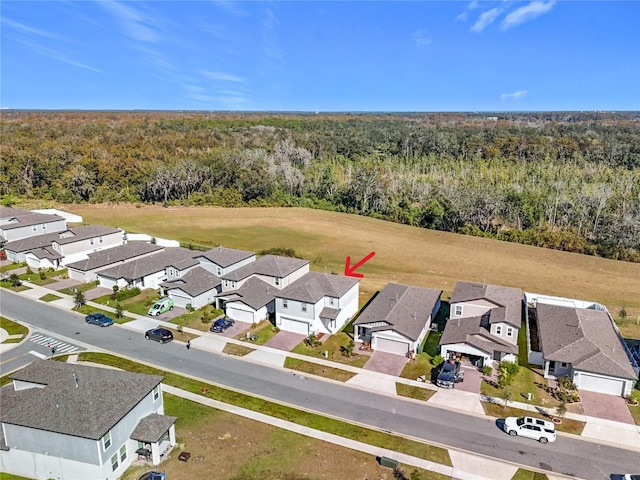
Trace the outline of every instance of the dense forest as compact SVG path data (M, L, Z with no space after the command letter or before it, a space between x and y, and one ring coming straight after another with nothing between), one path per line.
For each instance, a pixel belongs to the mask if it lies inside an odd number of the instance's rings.
M629 261L640 262L640 115L636 112L605 113L591 112L436 114L297 114L275 113L4 111L0 123L0 190L5 204L33 198L55 202L158 202L166 204L237 206L300 206L355 213L426 228L463 233Z

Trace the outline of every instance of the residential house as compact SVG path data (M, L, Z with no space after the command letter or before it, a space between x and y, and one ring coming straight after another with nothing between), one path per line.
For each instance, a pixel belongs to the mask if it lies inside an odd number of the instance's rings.
M175 306L186 308L190 307L198 309L208 304L213 304L216 299L216 295L221 291L221 283L220 278L201 266L197 266L184 273L181 277L164 282L160 284L163 295L167 296L173 299Z
M516 288L458 281L450 298L450 317L446 323L440 342L441 355L446 358L454 357L468 360L478 366L491 365L493 361L516 361L518 350L518 335L522 320L522 311L523 299L521 290Z
M275 313L275 300L274 293L288 286L309 272L309 261L294 258L271 255L265 255L257 260L221 276L221 293L217 296L216 304L218 308L223 308L230 318L241 321L256 323Z
M99 479L114 480L120 477L138 457L137 449L142 448L148 449L152 463L157 465L175 443L175 417L163 415L162 377L48 360L39 360L10 375L13 382L1 388L2 408L0 412L0 471L27 478L73 480Z
M85 283L91 282L97 280L97 272L114 266L145 257L163 250L162 246L149 243L134 242L97 252L88 254L86 259L67 264L69 278Z
M122 229L97 225L89 225L87 226L73 227L63 231L30 237L5 243L5 249L8 259L17 263L26 261L31 268L55 268L87 258L89 254L125 244L124 233Z
M358 310L359 279L355 278L316 272L309 272L275 294L276 326L282 330L308 335L312 333L323 333L332 334L340 330Z
M43 235L63 231L67 229L67 224L65 219L59 215L39 213L10 207L0 207L0 244L7 242L11 242L31 237Z
M421 352L422 344L440 307L440 298L443 291L391 283L385 286L369 303L354 322L354 336L357 342L367 344L374 350L407 356L412 353Z
M136 287L142 289L158 289L163 282L177 279L189 269L200 265L194 258L194 251L180 247L165 249L156 253L108 268L100 271L96 274L101 286L107 288L113 288L116 284L119 288Z
M557 378L567 375L579 389L614 395L625 396L630 394L637 380L640 369L605 307L597 303L535 294L525 293L528 310L527 318L528 358L531 363L543 366L545 378Z
M218 277L221 277L256 260L256 256L254 252L232 249L220 246L197 254L195 257L202 267Z

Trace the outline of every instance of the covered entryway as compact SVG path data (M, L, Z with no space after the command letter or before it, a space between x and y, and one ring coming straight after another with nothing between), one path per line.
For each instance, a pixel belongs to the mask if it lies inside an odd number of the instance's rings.
M623 395L625 384L623 380L613 378L594 375L588 373L580 372L578 387L583 390L619 396Z
M281 322L278 326L281 330L285 331L299 334L307 336L309 335L309 323L304 321L300 321L290 318L285 317L281 317Z
M241 309L237 307L227 304L226 309L226 315L231 318L235 320L251 323L255 322L254 321L254 316L253 312Z
M374 337L376 342L372 342L372 347L375 351L379 351L405 356L409 353L409 344L405 342L378 337Z

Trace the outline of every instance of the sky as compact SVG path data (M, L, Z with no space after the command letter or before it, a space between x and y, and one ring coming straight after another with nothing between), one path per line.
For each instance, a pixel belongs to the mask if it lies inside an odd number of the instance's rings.
M2 0L0 15L0 108L27 109L270 111L334 112L384 112L640 110L640 1L583 1L561 0L504 1L246 1L62 1Z

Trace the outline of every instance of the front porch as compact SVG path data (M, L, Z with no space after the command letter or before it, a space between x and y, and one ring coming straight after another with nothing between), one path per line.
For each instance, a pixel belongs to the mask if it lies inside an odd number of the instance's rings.
M177 419L177 417L163 415L154 413L140 420L138 424L132 433L130 438L138 442L138 451L139 456L143 456L146 461L158 466L175 444L175 428L174 424Z

